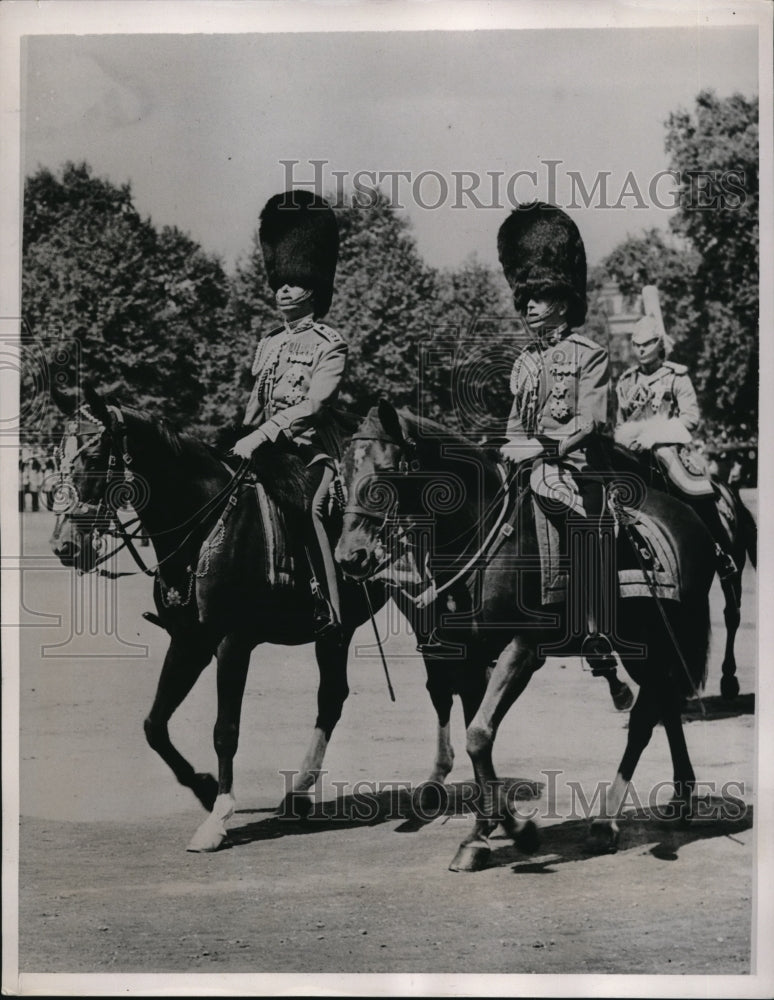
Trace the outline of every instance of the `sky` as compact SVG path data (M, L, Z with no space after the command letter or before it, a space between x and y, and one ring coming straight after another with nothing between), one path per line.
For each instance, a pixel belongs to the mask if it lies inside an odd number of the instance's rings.
M293 182L310 184L315 174L310 160L325 160L320 176L325 190L335 189L337 171L344 172L347 187L358 171L410 171L412 177L394 182L424 258L435 266L456 266L471 253L496 263L496 231L509 210L507 181L520 171L509 192L517 202L550 197L566 207L581 229L592 264L628 235L669 224L672 184L667 176L650 192L651 179L668 166L664 122L671 111L691 108L698 90L711 87L722 97L738 91L749 97L758 93L757 28L749 27L706 28L189 35L42 35L25 39L22 68L22 156L25 175L42 166L57 171L66 160L87 161L96 174L118 184L130 181L137 209L158 224L177 225L231 267L240 255L248 254L260 209L270 196ZM572 172L590 192L600 172L607 172L607 209L601 211L599 189L587 209L577 185L573 204ZM454 200L461 171L481 177L478 208L464 195ZM620 199L629 174L640 192ZM490 173L501 171L499 198ZM299 160L292 176L282 160ZM437 171L417 182L421 171Z

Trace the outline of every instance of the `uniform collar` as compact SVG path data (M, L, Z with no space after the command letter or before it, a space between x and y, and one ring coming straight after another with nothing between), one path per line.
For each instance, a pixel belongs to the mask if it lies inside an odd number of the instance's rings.
M535 333L536 340L539 347L542 350L558 345L561 341L567 338L572 332L566 324L560 326L544 332Z
M662 364L652 372L648 373L639 368L638 370L643 379L648 382L656 380L669 370Z
M285 330L288 334L293 335L298 334L312 328L315 322L313 314L310 313L292 322L284 321Z

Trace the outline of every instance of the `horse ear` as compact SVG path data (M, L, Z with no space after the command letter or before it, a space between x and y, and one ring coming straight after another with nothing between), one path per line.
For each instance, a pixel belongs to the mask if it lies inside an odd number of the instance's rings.
M388 436L398 444L405 444L404 431L399 416L392 404L385 400L380 400L378 407L378 416L383 428L387 432Z
M66 391L58 387L54 381L50 386L50 396L56 406L65 416L70 417L74 415L77 408L78 401L76 392L72 390Z
M104 424L106 428L110 429L111 422L110 414L106 404L98 392L89 382L84 385L84 400L90 412L94 418Z

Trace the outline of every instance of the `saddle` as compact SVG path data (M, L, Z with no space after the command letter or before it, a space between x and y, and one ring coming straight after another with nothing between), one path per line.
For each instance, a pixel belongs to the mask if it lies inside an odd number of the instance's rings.
M251 503L263 536L264 574L270 585L289 586L295 578L298 560L303 558L304 572L307 563L297 542L304 532L300 527L302 519L310 517L309 508L314 491L316 478L309 455L278 446L266 445L256 455L251 469L199 550L197 576L207 575L211 556L221 545L226 521L237 504ZM335 479L324 522L329 538L334 542L341 530L341 510L334 494ZM228 465L236 466L230 455ZM322 454L319 460L331 460Z
M613 565L616 575L617 590L622 598L657 596L664 599L680 600L680 577L676 543L665 526L647 512L647 505L638 509L624 505L620 509L621 520L613 519L614 555ZM541 588L541 604L546 605L566 603L568 595L570 570L571 566L569 550L571 526L568 514L547 509L541 498L533 493L531 497L530 511L533 517L537 541ZM623 519L627 520L627 530L623 530Z

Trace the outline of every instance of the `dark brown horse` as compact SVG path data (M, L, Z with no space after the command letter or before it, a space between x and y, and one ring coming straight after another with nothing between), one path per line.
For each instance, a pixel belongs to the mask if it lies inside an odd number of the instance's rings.
M531 821L519 825L512 815L492 763L493 744L502 719L545 660L546 648L569 635L564 607L542 608L536 530L528 489L506 490L497 463L478 447L437 425L384 403L370 412L348 447L343 464L348 500L336 557L349 576L360 581L395 573L396 587L418 633L431 632L474 672L496 660L482 701L467 729L467 745L479 792L474 830L462 844L451 866L455 870L475 870L484 864L489 851L487 838L499 821L524 850L536 847L537 830ZM691 509L661 493L643 491L639 508L664 528L671 539L679 568L681 600L655 600L648 595L615 599L615 634L624 667L641 688L631 713L625 752L591 833L598 848L615 848L618 832L616 820L639 758L660 720L664 725L672 756L676 802L689 803L695 777L684 738L681 715L684 696L695 693L704 684L709 634L709 592L714 573L714 552L710 535ZM415 585L410 591L404 582L414 568Z
M307 485L302 461L284 450L265 455L265 467L256 472L288 520L285 532L271 532L266 503L259 505L254 486L239 482L218 454L193 436L179 434L164 423L130 409L107 405L94 390L86 388L87 411L81 422L65 486L73 493L70 511L59 518L51 544L62 563L83 572L95 571L101 559L99 539L118 529L117 510L128 501L137 511L143 533L151 540L157 561L153 589L158 621L171 636L154 701L144 724L147 741L210 813L195 833L189 850L215 851L226 838L225 823L233 812L233 761L238 745L243 694L252 650L260 643L296 645L314 642L319 671L318 708L310 746L281 808L285 815L302 816L311 806L310 792L318 778L325 751L348 695L347 662L351 636L370 614L363 587L344 580L341 588L343 633L314 638L312 627L313 602L302 531L292 531ZM214 727L214 744L218 759L218 778L196 771L171 743L167 723L214 656L217 661L217 716ZM456 673L427 658L427 686L438 715L438 745L429 781L442 783L453 765L448 731ZM458 686L469 722L484 692L484 672L477 677L468 675ZM274 572L275 555L268 547L287 542L286 572ZM382 586L369 587L371 605L379 608L386 599ZM57 397L61 408L71 409L71 400Z

